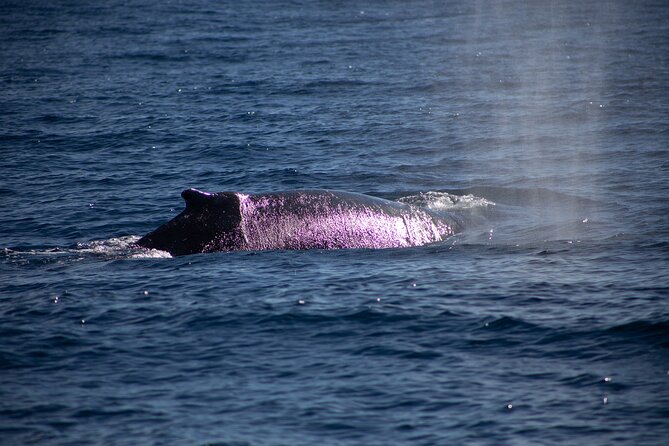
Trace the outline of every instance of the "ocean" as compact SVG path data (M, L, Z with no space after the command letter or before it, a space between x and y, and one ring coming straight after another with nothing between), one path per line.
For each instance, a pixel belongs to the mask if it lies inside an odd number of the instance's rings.
M665 445L669 435L669 4L665 1L323 1L141 1L4 1L0 18L0 445L83 445ZM167 253L137 249L133 243L183 210L182 189L252 193L326 188L361 193L450 213L465 222L464 231L441 242L412 248L379 249L240 251L170 257Z

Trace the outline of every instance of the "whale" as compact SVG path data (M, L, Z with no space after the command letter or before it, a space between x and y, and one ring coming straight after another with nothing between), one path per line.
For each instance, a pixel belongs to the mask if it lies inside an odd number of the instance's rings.
M242 251L365 248L374 249L411 247L442 241L460 231L460 224L454 216L420 207L357 193L332 190L299 190L253 194L234 192L220 192L212 193L192 188L183 191L181 195L185 202L185 209L174 218L136 241L138 247L165 251L174 256L226 251Z

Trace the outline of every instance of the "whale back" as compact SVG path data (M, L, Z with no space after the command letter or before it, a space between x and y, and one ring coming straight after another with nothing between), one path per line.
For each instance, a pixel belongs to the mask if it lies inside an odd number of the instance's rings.
M175 256L181 255L238 249L241 244L239 199L237 194L228 192L212 193L203 192L192 188L183 191L181 195L186 204L185 210L176 217L140 239L137 244L142 247L166 251Z
M426 209L366 195L340 191L318 190L300 190L284 192L249 195L240 194L241 230L245 243L245 249L259 250L280 249L387 248L417 246L442 240L454 233L454 222L441 217Z
M167 251L173 256L220 251L245 250L294 249L385 248L417 246L440 241L454 234L459 225L452 218L410 205L355 193L324 190L303 190L249 195L229 192L210 193L188 188L181 193L187 207L184 211L137 242L142 247Z

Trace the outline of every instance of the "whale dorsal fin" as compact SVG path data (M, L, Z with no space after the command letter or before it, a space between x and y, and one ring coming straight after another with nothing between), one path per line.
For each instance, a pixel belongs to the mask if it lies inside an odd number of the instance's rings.
M186 201L186 209L190 210L202 208L208 203L210 202L213 197L213 194L205 192L199 190L194 188L184 190L181 194L182 198Z

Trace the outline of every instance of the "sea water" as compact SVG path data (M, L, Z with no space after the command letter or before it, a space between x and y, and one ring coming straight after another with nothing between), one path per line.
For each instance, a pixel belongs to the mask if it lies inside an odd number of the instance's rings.
M669 428L669 5L663 1L244 1L85 1L3 1L0 33L0 444L100 445L409 445L666 444ZM450 212L467 222L463 233L439 243L409 249L234 252L179 257L133 248L133 242L183 210L180 192L188 187L249 193L318 188L357 192Z

